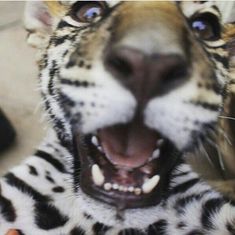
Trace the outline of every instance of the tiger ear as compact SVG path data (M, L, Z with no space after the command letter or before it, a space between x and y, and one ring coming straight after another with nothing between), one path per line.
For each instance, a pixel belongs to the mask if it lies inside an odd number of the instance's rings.
M27 1L26 6L25 4L24 21L25 27L26 29L29 33L27 40L28 43L32 46L37 48L41 48L45 45L48 40L52 30L52 17L49 11L49 9L47 5L44 1Z

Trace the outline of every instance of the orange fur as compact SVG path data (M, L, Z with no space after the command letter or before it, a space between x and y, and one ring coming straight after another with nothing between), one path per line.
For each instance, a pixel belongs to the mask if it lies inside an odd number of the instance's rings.
M67 11L67 7L64 5L63 5L57 1L45 1L45 3L47 6L51 15L54 17L58 17L63 16L66 11Z

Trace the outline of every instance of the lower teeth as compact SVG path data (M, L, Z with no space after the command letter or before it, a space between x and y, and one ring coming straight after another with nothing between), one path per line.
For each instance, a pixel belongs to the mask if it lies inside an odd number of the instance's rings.
M119 185L117 184L105 183L104 186L103 186L106 191L110 191L111 189L116 190L122 192L126 192L135 193L136 195L140 195L142 192L141 188L136 187L138 188L136 188L132 186L127 187L125 186Z
M99 166L96 164L92 166L92 179L96 186L101 186L103 185L104 190L109 191L112 189L115 190L122 192L127 192L132 193L136 195L140 195L142 193L147 194L152 192L157 185L160 178L158 175L156 175L144 182L141 188L132 186L127 186L119 185L115 183L114 184L110 183L104 183L105 179L105 178L102 171ZM100 152L104 153L103 149L99 144L98 138L96 136L92 136L91 142L95 145ZM151 158L149 158L149 161L159 158L160 154L161 154L160 149L156 148L153 152ZM157 141L157 146L160 147L163 143L164 141L165 140L161 139Z

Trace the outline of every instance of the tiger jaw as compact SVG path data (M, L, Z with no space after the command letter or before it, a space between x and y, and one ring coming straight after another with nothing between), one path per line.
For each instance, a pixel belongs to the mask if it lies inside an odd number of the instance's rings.
M131 130L127 130L127 145L124 150L131 149L131 153L136 151L141 151L136 144L140 139L145 140L145 153L142 149L142 156L132 155L127 151L121 154L116 152L120 150L119 142L122 138L126 140L125 136L118 136L117 132L113 136L109 135L107 140L104 132L108 130L101 130L96 134L82 136L76 135L77 143L77 147L82 164L80 180L81 190L94 198L119 208L121 207L125 209L132 208L146 207L158 204L161 200L169 184L168 175L172 168L175 164L179 154L173 146L167 139L163 139L159 134L155 133L154 137L151 137L152 131L147 129L144 137L149 136L147 140L138 135L131 139ZM116 148L109 150L108 141L112 144L116 141ZM128 124L117 128L130 128ZM147 143L152 143L148 145Z

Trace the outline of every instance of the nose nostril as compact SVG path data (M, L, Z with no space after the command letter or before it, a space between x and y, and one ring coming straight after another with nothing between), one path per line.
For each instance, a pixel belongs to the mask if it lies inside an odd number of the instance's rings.
M115 73L126 77L130 76L133 72L133 69L131 65L128 61L123 58L117 56L113 56L109 58L108 57L107 63L108 67Z
M173 67L165 72L164 77L164 82L176 82L184 79L188 76L189 72L188 67L186 64L182 64L174 66Z

